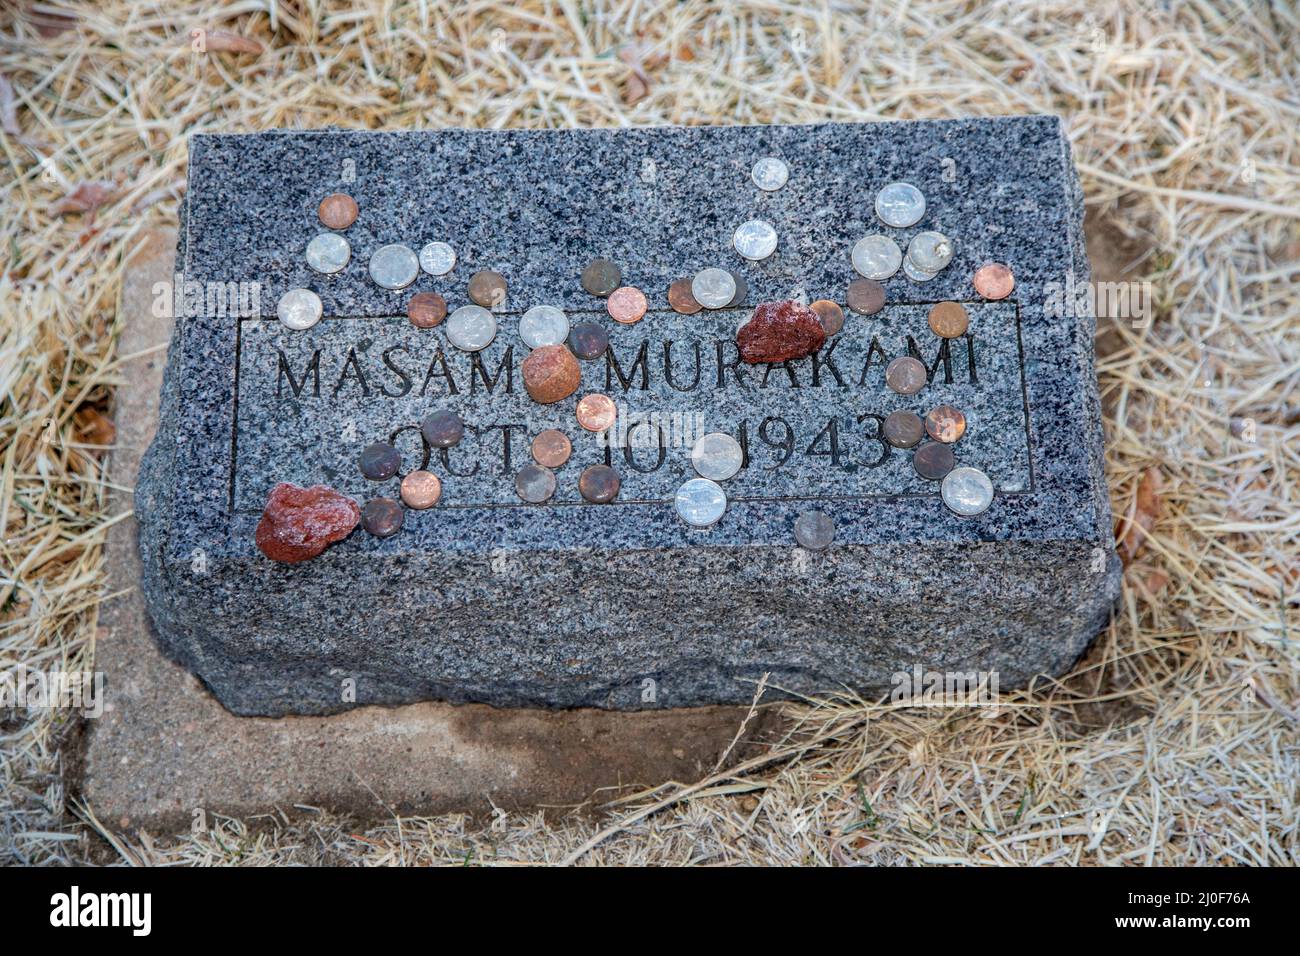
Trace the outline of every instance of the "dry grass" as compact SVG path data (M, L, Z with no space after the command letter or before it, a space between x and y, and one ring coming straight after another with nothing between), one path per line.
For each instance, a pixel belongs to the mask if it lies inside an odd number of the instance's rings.
M965 711L895 711L853 700L798 707L799 732L768 762L622 805L605 821L508 816L484 825L462 818L404 819L361 833L336 820L225 822L199 837L117 837L94 821L92 806L69 824L58 774L68 729L58 717L0 711L0 860L42 864L99 855L148 862L737 862L1285 864L1296 860L1300 693L1295 629L1300 561L1300 362L1297 11L1287 3L918 2L859 8L846 4L620 2L591 11L575 2L375 3L364 13L325 3L154 4L109 0L77 7L74 24L56 18L54 4L7 4L0 27L0 70L13 86L0 89L6 273L0 281L0 492L5 524L0 553L0 666L78 666L92 660L106 518L101 446L113 442L102 416L113 394L119 264L140 230L175 220L189 132L295 126L548 126L856 120L1051 111L1067 116L1091 209L1129 240L1100 251L1152 282L1158 313L1149 327L1110 323L1100 373L1107 406L1108 464L1120 533L1145 542L1128 568L1122 606L1110 629L1068 679L1008 696L990 719ZM263 51L193 53L185 39L196 26L257 38ZM56 204L83 183L110 183L94 217Z

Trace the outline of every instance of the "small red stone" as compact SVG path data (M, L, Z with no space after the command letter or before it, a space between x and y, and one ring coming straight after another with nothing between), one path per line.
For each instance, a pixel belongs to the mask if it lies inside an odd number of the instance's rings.
M742 360L752 364L781 362L806 356L819 350L826 341L826 333L816 314L806 306L792 300L775 303L765 303L758 305L751 319L737 331L736 339Z
M269 493L263 515L256 529L255 541L260 550L273 560L290 563L308 560L317 556L330 544L343 539L355 528L360 519L360 509L354 500L322 485L303 488L290 483L279 483Z

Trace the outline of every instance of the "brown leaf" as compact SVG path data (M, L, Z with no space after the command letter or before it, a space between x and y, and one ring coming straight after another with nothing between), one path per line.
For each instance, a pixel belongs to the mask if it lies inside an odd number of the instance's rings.
M630 71L623 88L623 99L627 105L632 105L649 95L650 87L649 78L642 63L638 49L630 45L625 45L618 50L618 56L628 67Z
M92 214L110 198L115 187L113 181L93 181L80 184L70 193L55 203L51 208L51 215L63 215L69 213L88 213Z
M222 30L206 30L204 40L206 51L211 52L226 52L259 55L264 52L264 46L258 40L228 31Z
M1125 565L1130 563L1141 553L1149 533L1160 516L1161 506L1161 481L1159 469L1153 466L1145 470L1138 484L1134 500L1130 505L1125 520L1120 524L1121 531L1118 542Z
M101 446L111 446L116 438L116 430L114 422L109 417L93 406L84 406L75 412L74 419L81 437L86 444Z

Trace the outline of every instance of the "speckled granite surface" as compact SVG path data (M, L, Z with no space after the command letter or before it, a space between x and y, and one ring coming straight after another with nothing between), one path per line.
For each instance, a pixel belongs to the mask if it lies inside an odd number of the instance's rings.
M1081 196L1058 121L1050 116L924 123L549 132L291 133L194 137L179 259L189 281L261 281L261 317L182 316L171 346L160 430L137 487L146 597L164 644L238 714L327 713L357 703L397 703L430 698L551 706L664 707L748 700L761 673L788 691L888 690L897 671L997 671L1002 688L1066 668L1104 623L1119 581L1101 462L1092 315L1046 315L1047 283L1086 280ZM577 472L607 453L572 420L573 398L542 409L522 394L517 315L544 302L608 327L616 361L583 362L584 390L606 391L633 414L679 415L680 430L746 430L751 466L725 486L733 502L719 526L688 531L667 502L690 470L685 446L610 452L625 481L619 504L590 506L576 496ZM833 353L735 377L727 342L749 310L681 316L663 310L668 282L710 264L742 271L750 287L747 304L799 295L844 301L852 242L871 231L906 239L923 228L944 231L958 243L953 264L929 284L891 278L885 312L871 319L849 314ZM359 480L351 464L358 448L441 407L457 408L474 428L463 446L430 467L444 477L446 500L382 542L359 531L308 565L275 566L252 545L264 490L278 480L325 481L359 497L395 489ZM943 400L964 408L972 422L957 459L987 470L1000 493L984 516L959 519L910 470L910 452L883 453L873 417L904 406L921 412ZM408 296L429 288L462 305L469 276L480 267L500 270L511 284L497 340L481 357L484 376L436 330L411 330L401 316ZM928 365L939 355L924 320L928 304L948 297L972 303L972 328L921 395L905 400L884 388L882 356L906 354L909 334ZM391 241L418 247L433 238L451 242L460 257L454 273L393 293L374 286L364 269L371 250ZM362 215L347 232L354 259L340 276L315 276L302 261L320 197L339 188L357 197ZM527 459L527 439L544 426L562 426L576 442L553 505L522 506L509 474ZM635 327L617 327L577 282L582 267L596 255L614 259L651 300L652 313ZM921 187L930 208L914 228L888 229L870 207L879 186L899 178ZM273 319L279 293L299 285L319 292L328 318L310 331L290 334ZM775 224L781 243L769 261L745 264L729 247L735 224L758 216ZM989 258L1011 263L1019 285L1008 302L976 305L970 274ZM813 555L794 547L793 519L811 506L834 517L838 538L830 551ZM747 178L752 160L768 153L786 158L792 175L783 191L762 194ZM398 435L411 467L421 452L410 430ZM644 342L646 381L633 368ZM319 348L319 389L308 370Z

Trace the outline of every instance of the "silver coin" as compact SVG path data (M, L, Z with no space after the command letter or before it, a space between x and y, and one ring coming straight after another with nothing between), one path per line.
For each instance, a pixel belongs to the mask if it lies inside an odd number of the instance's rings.
M802 547L809 550L823 550L830 546L834 537L834 525L830 517L820 511L810 510L799 515L795 522L794 531L796 542Z
M515 481L516 491L519 497L526 502L540 504L550 499L556 490L556 477L550 469L536 464L530 464L523 467L516 475Z
M527 310L519 320L519 333L522 340L531 350L547 345L564 344L569 333L569 324L566 314L557 307L549 305L538 305Z
M902 253L895 241L884 235L870 235L859 240L852 249L851 259L854 267L863 277L875 280L884 280L895 274L902 262Z
M743 450L738 441L727 433L710 433L701 437L695 444L691 452L692 465L700 476L716 481L722 481L734 477L743 465Z
M724 491L717 483L705 478L695 478L687 481L680 486L676 494L674 503L678 514L688 525L699 528L708 527L716 523L724 514L727 504L727 499Z
M737 227L733 236L733 246L741 256L752 261L757 261L767 258L775 251L777 244L777 235L773 226L764 220L749 220Z
M307 244L305 255L307 263L315 272L325 274L334 274L343 270L350 260L351 250L348 240L339 233L320 233Z
M724 269L716 268L706 268L695 275L692 280L692 293L697 301L706 308L715 309L726 307L734 299L737 289L734 277Z
M419 254L419 262L422 269L430 275L441 276L450 272L456 264L456 254L454 250L449 244L439 241L434 241L424 245Z
M938 272L927 272L920 269L915 265L910 258L905 256L903 263L903 272L912 280L918 282L927 282L935 278Z
M880 190L875 201L875 210L878 217L887 225L900 228L912 226L923 217L926 207L926 200L918 188L906 182L895 182L887 185Z
M369 273L374 282L385 289L398 290L410 285L418 275L420 266L418 257L414 251L402 244L390 244L381 247L372 254L369 263Z
M991 481L985 473L973 467L958 467L949 472L942 482L941 495L946 506L956 513L963 516L973 516L981 514L988 509L993 499L994 490Z
M495 337L497 329L496 319L488 309L475 305L465 305L452 312L445 322L445 328L448 341L455 347L464 351L475 352L484 348L492 342Z
M310 290L298 288L287 291L282 295L277 304L277 317L287 328L297 331L304 330L313 326L321 319L323 310L322 302L318 295Z
M954 252L953 244L947 237L937 232L928 231L919 233L911 239L908 249L908 257L920 272L938 272L947 266L951 260Z
M774 157L765 157L758 160L752 168L751 177L756 186L765 191L773 191L778 190L784 186L788 180L789 171L787 164L781 159Z

